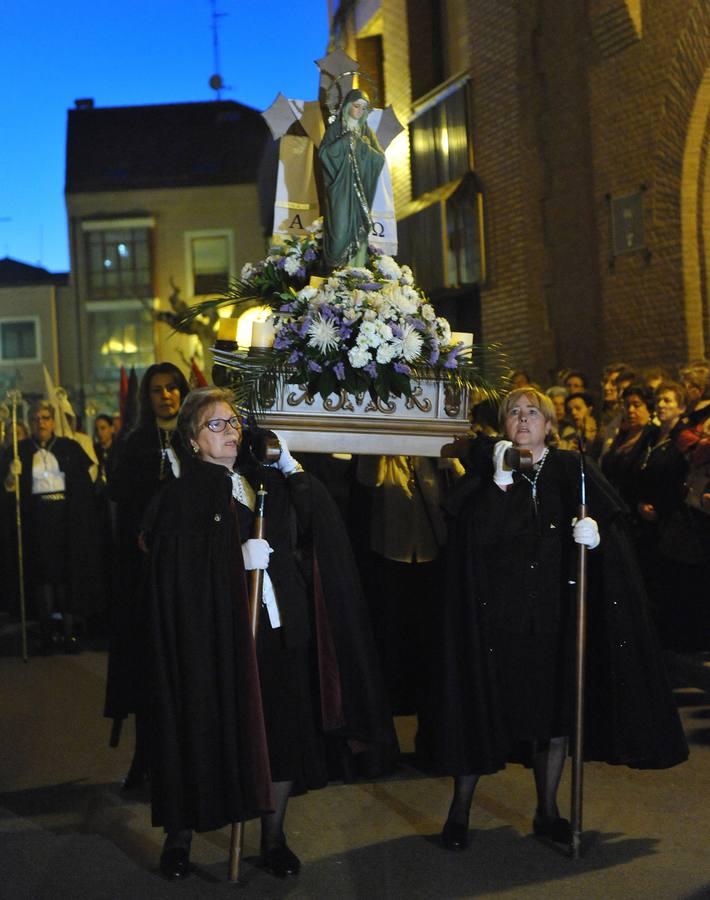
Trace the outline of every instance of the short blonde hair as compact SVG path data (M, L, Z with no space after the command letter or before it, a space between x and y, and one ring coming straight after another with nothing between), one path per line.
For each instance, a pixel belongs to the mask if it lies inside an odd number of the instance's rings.
M228 389L210 386L196 389L189 392L183 402L177 420L177 427L187 446L196 437L201 424L200 420L205 410L219 402L223 402L230 406L237 416L239 413L233 393Z
M552 400L545 394L531 386L525 386L511 390L503 399L500 408L500 425L504 428L507 417L512 407L523 397L528 397L532 405L539 408L546 422L550 423L552 431L557 429L557 418Z

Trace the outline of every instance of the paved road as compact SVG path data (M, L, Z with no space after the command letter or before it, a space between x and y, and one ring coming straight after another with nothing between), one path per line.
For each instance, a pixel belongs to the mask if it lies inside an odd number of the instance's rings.
M121 795L117 786L129 763L129 740L116 750L108 747L108 722L101 717L106 654L88 651L76 657L36 658L25 664L15 657L0 657L0 896L1 900L84 898L189 898L241 896L255 898L480 898L624 900L710 898L710 696L693 687L676 691L691 748L690 762L665 772L640 772L594 764L585 768L585 857L576 862L529 835L534 795L531 775L517 766L481 782L472 813L473 842L466 852L452 855L439 847L437 837L448 802L449 782L424 776L405 760L394 777L379 782L338 785L292 800L286 824L290 844L304 862L300 877L283 882L245 862L246 887L226 883L227 830L196 837L193 845L194 875L184 883L166 883L155 871L163 836L151 827L147 797ZM404 749L412 746L413 720L404 718L397 722ZM255 854L259 827L247 826L246 856ZM562 794L568 803L568 772Z

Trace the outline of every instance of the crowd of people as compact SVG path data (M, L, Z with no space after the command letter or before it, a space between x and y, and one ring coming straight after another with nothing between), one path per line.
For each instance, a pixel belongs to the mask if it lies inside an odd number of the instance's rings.
M301 863L286 842L284 824L288 798L339 779L390 773L398 755L392 713L419 715L418 748L428 768L453 776L453 796L440 841L453 852L467 847L469 810L479 777L521 760L532 767L538 795L532 830L543 839L569 844L572 826L558 811L557 790L573 732L573 574L576 549L583 544L589 553L592 614L586 757L647 769L680 763L688 753L657 643L676 649L710 649L710 616L705 598L710 555L710 366L702 360L680 369L676 380L660 369L637 373L621 363L606 368L597 392L580 371L560 372L559 383L544 390L519 371L498 410L488 399L473 407L471 439L445 464L409 457L360 458L337 468L339 484L325 484L313 474L324 460L294 458L283 440L246 423L227 389L191 389L180 369L170 363L155 363L142 376L136 426L118 432L113 416L95 418L95 463L75 440L55 435L55 412L45 400L31 406L28 435L7 440L0 465L4 489L4 580L12 581L14 495L21 506L27 599L41 654L80 652L78 622L107 621L110 635L105 715L114 721L114 742L127 716L135 715L135 749L123 790L150 786L154 823L166 832L160 867L169 879L188 876L191 834L252 818L261 819L261 864L278 877L297 874ZM580 453L587 459L588 514L578 520ZM342 482L349 478L361 513L354 519ZM509 447L528 452L528 471L508 459Z
M710 607L705 597L710 579L710 368L706 360L694 360L673 373L656 366L638 372L622 362L606 365L597 391L582 372L571 370L560 372L558 383L545 391L555 405L559 448L578 450L582 444L587 456L597 462L628 508L628 521L663 646L678 650L710 650ZM518 383L529 381L527 374L520 371L513 376Z

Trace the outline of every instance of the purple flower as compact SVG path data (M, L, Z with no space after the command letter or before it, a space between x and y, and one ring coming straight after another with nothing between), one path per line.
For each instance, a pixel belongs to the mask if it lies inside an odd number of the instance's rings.
M342 362L338 362L333 366L333 370L336 376L339 381L345 381L345 367Z
M411 316L407 316L406 319L407 323L411 325L416 331L422 332L426 330L427 326L425 322L420 319Z
M298 336L304 339L308 333L309 328L312 323L312 320L310 316L306 316L303 320L300 327L294 326L297 330Z
M366 282L359 285L360 289L371 292L378 291L381 289L382 285L378 283L374 282Z
M428 364L433 365L437 363L439 359L440 355L440 350L439 352L438 346L433 346L429 357Z
M278 261L277 266L279 269L283 269L285 265L286 258L285 257L281 257Z
M284 313L290 313L293 309L295 304L291 303L286 303L279 308L279 312Z
M308 369L313 372L320 373L322 372L322 368L317 362L313 360L308 360Z
M288 358L287 362L292 365L298 363L302 356L301 352L295 349Z
M316 257L316 253L312 248L308 248L303 255L303 259L307 262L313 261Z
M376 363L373 361L368 364L368 365L364 367L364 371L372 377L376 377L377 373L377 368Z
M283 350L289 348L291 343L290 336L285 328L282 328L274 338L274 349L279 350Z
M445 368L450 369L457 368L458 364L457 355L459 349L455 349L450 351L445 360L443 364Z
M390 327L393 335L396 338L401 338L403 334L403 329L398 325L394 323L390 323Z
M295 273L295 277L299 279L305 279L306 275L306 271L304 267L302 266L297 269Z
M399 362L394 362L393 367L395 372L407 375L411 375L411 370L409 366L405 363Z
M352 329L345 324L339 328L339 336L344 340L350 337L352 333Z

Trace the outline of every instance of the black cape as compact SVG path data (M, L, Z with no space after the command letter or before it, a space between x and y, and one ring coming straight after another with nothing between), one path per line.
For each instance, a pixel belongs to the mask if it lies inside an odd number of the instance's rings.
M138 537L146 510L155 496L167 485L175 481L171 466L166 459L161 461L161 443L156 421L134 428L123 440L117 441L108 476L107 495L116 505L115 582L112 586L112 606L109 617L111 639L110 641L104 716L111 718L122 718L141 709L144 701L146 643L147 639L146 604L146 559L138 544ZM190 457L183 446L179 431L172 432L172 444L181 465Z
M240 545L249 535L241 535L229 478L222 466L194 461L159 496L149 522L151 550L150 603L152 660L151 699L154 727L153 821L169 829L192 827L201 832L256 815L269 808L269 772L253 643L246 615L246 585ZM357 743L396 746L365 607L344 529L333 503L320 483L305 473L285 479L276 469L257 473L267 490L266 538L275 548L292 545L300 566L313 572L309 619L314 631L314 693L322 731ZM288 590L287 578L294 576L289 555L275 551L269 569L280 604ZM304 623L297 618L285 629L284 640L293 644L301 642Z
M487 604L496 605L501 597L507 606L496 623L513 632L520 628L542 634L560 627L564 661L562 690L571 698L575 588L566 584L573 576L574 549L570 524L579 504L579 461L576 453L550 450L538 486L543 512L543 529L561 529L556 558L537 584L559 593L562 623L554 621L554 610L540 620L530 616L524 598L505 591L505 575L490 583L486 544L490 539L489 506L503 497L492 481L490 461L461 482L448 504L453 517L450 527L446 586L442 599L442 627L435 708L439 716L434 730L436 768L449 774L492 773L504 767L509 760L520 761L511 747L501 696L505 693L489 637L492 617ZM687 759L687 747L648 611L642 579L624 525L625 507L595 466L587 464L588 514L598 521L602 544L589 553L588 629L585 758L642 768L664 768ZM545 513L545 506L554 508L554 518ZM523 575L517 586L527 584ZM519 564L511 557L512 569ZM515 677L526 678L523 670Z
M60 469L65 475L67 515L67 535L60 535L68 554L65 566L68 592L64 612L85 616L101 611L104 600L104 590L98 527L94 509L93 486L89 472L91 461L80 445L70 438L56 437L49 449L56 458ZM33 549L41 538L32 508L32 478L33 458L39 446L29 437L18 442L18 454L23 467L20 479L20 494L25 581L28 591L34 587L35 582L32 559ZM7 451L0 466L0 479L4 482L13 456L12 451ZM16 533L11 531L12 538L16 541ZM7 494L11 501L13 495Z

